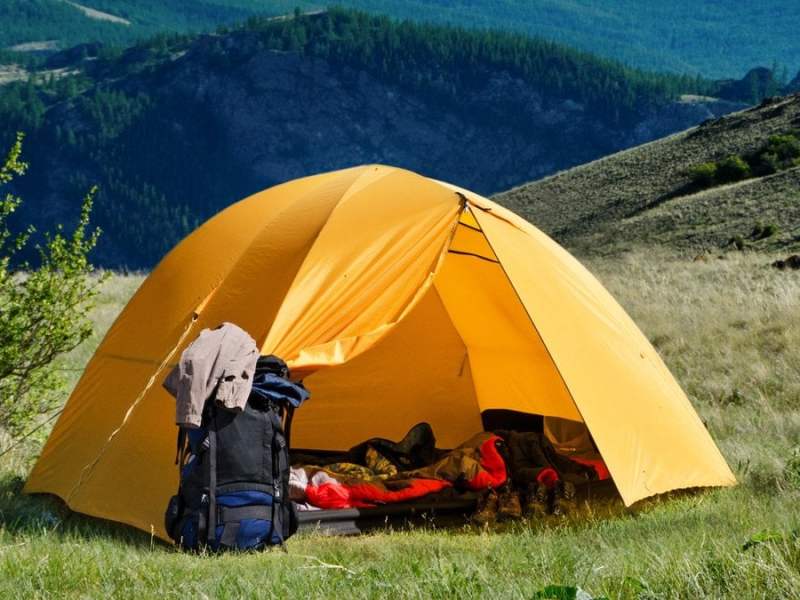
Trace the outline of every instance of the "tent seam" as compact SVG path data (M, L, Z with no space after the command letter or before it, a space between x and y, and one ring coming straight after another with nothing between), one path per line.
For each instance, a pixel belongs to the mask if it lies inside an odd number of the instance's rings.
M191 319L175 345L167 354L156 370L152 374L145 386L128 409L119 425L109 436L99 451L94 460L84 466L77 481L65 498L66 502L69 506L73 498L85 482L89 481L95 469L115 438L123 429L128 422L130 417L151 388L162 371L167 367L169 362L195 325L199 317L198 313L194 312Z
M297 271L282 300L280 306L282 306L297 281L297 277L308 259L316 244L329 222L334 212L350 193L352 189L369 171L369 167L366 167L363 173L354 180L343 193L332 209L325 223L317 233ZM466 206L467 200L462 194L454 192L459 199L460 205L455 215L454 222L446 242L431 266L428 277L432 282L428 285L433 286L433 282L451 246L457 230L461 214ZM420 299L422 295L416 294L409 304L391 325L392 327L397 325L405 318ZM256 338L257 344L263 351L263 346L266 342L275 320L263 334L262 338ZM381 167L389 170L383 177L389 176L394 173L403 171L393 167ZM423 282L423 286L427 285Z
M203 299L198 305L204 305L216 291L223 285L237 265L249 252L258 237L263 233L266 228L295 204L299 198L285 207L277 213L254 235L252 240L244 248L230 263L223 273L214 283L210 285L210 291L203 296L198 297ZM159 361L155 359L123 355L112 353L99 353L98 351L97 355L108 359L147 364L160 365ZM360 174L348 189L349 190L361 176ZM302 196L304 197L308 194L313 192L316 188L314 188ZM158 269L158 264L154 270Z
M278 306L279 307L274 319L266 328L260 332L260 336L255 339L260 350L263 350L263 345L266 341L281 309L285 303L286 299L294 287L300 272L306 264L309 256L314 249L320 237L330 221L331 216L345 198L349 196L354 186L368 174L371 165L365 165L362 172L350 183L335 202L322 225L315 235L296 271L292 279L291 283L287 286L286 291ZM389 167L391 173L397 169ZM388 172L383 176L389 176Z
M478 414L478 418L483 424L482 417L483 411L480 404L478 391L476 387L469 347L447 309L447 306L436 284L436 278L434 274L434 279L432 283L432 287L443 307L448 320L456 334L461 342L464 349L464 359L461 366L460 375L463 375L464 363L469 367L470 378L475 404ZM450 252L460 225L467 225L461 222L461 218L463 213L468 210L468 200L462 193L455 191L456 195L460 198L461 205L456 217L455 224L445 250L442 254L441 263L436 265L436 274L439 273L446 257ZM483 235L486 240L486 237L482 230L479 230ZM476 228L468 226L472 229Z
M583 416L568 385L551 352L534 321L532 316L522 300L521 296L514 283L501 261L493 245L483 229L481 227L481 232L484 238L498 259L497 263L500 267L505 277L515 294L519 303L524 310L534 331L541 342L550 360L557 372L579 415L583 420ZM488 211L484 211L490 214L492 214Z
M471 387L473 392L474 400L478 415L482 427L482 415L483 411L480 404L478 391L475 384L475 378L473 375L472 362L469 347L458 328L453 321L442 296L434 281L432 287L443 307L448 320L462 344L464 351L464 358L461 365L459 376L463 376L465 363L469 370Z

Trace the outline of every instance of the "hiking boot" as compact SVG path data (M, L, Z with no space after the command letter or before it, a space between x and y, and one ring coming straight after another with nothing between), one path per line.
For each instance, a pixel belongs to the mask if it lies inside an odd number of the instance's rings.
M519 494L509 486L504 486L500 491L498 499L498 517L500 521L517 519L521 518L522 514Z
M526 514L530 517L538 519L544 519L548 514L548 501L549 489L544 483L533 483L528 488L525 510Z
M471 519L476 524L481 525L485 525L495 520L497 516L498 508L498 497L494 490L488 490L479 500L476 510Z
M577 508L575 485L570 482L559 481L556 485L553 491L552 506L552 514L556 516L566 516Z

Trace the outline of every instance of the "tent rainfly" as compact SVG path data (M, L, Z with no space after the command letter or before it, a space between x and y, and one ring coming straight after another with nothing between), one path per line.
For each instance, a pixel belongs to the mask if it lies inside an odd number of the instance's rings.
M75 511L126 523L168 539L162 525L165 504L176 488L174 402L160 383L199 330L229 320L249 332L265 354L284 356L295 374L303 375L312 397L292 422L294 447L341 450L374 436L397 439L420 420L431 424L441 447L453 447L482 428L481 412L496 408L585 422L626 505L677 488L734 485L734 476L693 407L650 343L609 293L579 262L538 229L504 208L469 191L397 168L369 165L300 179L260 192L222 211L181 242L152 272L105 336L60 416L27 483L26 492L57 494Z

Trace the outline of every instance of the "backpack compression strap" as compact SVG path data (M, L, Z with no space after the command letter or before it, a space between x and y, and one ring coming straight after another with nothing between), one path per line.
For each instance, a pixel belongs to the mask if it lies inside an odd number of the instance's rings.
M185 428L180 427L177 436L177 443L175 463L178 467L179 471L179 475L184 465L186 453L187 436Z
M208 464L208 491L209 504L208 507L208 525L207 536L208 544L211 545L216 539L216 496L217 476L216 467L217 455L216 424L215 422L209 427L208 434L209 443Z

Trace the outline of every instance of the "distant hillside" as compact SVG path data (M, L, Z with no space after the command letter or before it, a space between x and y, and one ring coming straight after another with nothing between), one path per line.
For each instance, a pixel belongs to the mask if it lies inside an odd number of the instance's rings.
M761 106L706 122L696 128L571 169L496 196L498 201L522 214L569 247L584 253L613 253L637 247L662 245L690 252L718 251L723 248L800 249L800 94L765 102ZM728 170L724 175L733 181L705 181L707 165Z
M395 164L489 194L663 135L742 107L742 103L698 96L709 91L709 82L694 78L646 73L547 42L510 34L470 32L451 28L394 22L386 18L339 10L284 20L256 19L223 35L162 36L122 52L87 45L56 54L33 79L0 87L0 140L8 140L20 129L28 132L27 147L32 170L21 183L31 219L40 223L62 220L75 212L69 203L95 182L101 185L96 217L106 233L98 252L101 264L149 266L199 222L226 205L260 189L304 175L371 162Z
M251 16L287 14L297 7L306 10L318 10L332 4L396 17L469 27L494 28L539 36L647 69L696 74L714 78L739 78L753 65L771 66L776 63L788 67L788 80L800 69L800 4L792 0L753 0L746 2L715 0L644 2L640 0L338 0L330 2L315 0L111 0L83 0L79 3L58 0L4 0L0 5L0 48L26 42L55 41L63 48L80 43L100 41L107 43L128 44L157 32L182 32L207 30ZM100 11L123 21L104 20L83 10L79 6Z
M0 48L32 42L49 42L62 49L82 43L101 42L108 44L126 45L161 32L182 32L212 29L219 25L239 21L256 14L283 14L291 11L297 3L280 0L83 0L79 2L62 0L3 0L0 4Z

